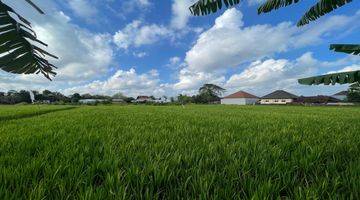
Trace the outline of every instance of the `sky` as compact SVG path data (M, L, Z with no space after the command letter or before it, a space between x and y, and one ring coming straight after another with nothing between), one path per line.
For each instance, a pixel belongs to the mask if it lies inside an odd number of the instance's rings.
M257 8L263 0L245 0L239 5L230 9L224 9L213 15L199 17L191 16L188 8L195 0L32 0L45 11L46 15L41 15L22 0L2 0L11 6L19 13L30 20L38 38L49 45L46 50L58 56L58 60L49 59L58 67L56 76L50 81L40 75L15 75L0 71L0 91L14 90L49 90L62 92L68 95L75 93L84 93L111 95L120 92L128 96L148 95L161 96L175 96L179 94L196 94L200 86L206 83L216 84L226 89L226 95L241 90L261 96L278 89L286 90L297 95L330 95L346 89L349 85L323 86L305 86L297 84L297 79L322 74L360 69L360 56L349 55L330 51L328 46L332 43L358 43L360 39L360 1L355 1L301 28L297 27L296 23L312 4L317 1L310 0L266 14L257 15Z

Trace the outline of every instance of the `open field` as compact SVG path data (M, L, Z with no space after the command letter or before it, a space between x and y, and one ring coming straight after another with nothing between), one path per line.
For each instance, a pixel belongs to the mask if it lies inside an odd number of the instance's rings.
M178 199L182 198L213 199L246 199L251 198L258 199L288 197L292 199L316 198L337 198L360 199L360 108L319 107L205 106L188 106L184 108L177 106L107 106L85 107L50 106L0 106L0 199L23 198L30 199L75 199L122 199L141 198Z

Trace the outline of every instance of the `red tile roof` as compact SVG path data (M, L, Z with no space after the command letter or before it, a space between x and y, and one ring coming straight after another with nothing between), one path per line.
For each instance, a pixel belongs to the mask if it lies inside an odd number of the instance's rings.
M228 96L224 97L225 99L232 98L258 98L258 97L249 93L242 91L238 91L240 92L237 92Z

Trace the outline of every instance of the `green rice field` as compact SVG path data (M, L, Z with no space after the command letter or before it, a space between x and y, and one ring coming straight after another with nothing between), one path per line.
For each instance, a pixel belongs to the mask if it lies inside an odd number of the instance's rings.
M85 106L81 107L63 106L0 106L0 199L360 199L360 107L315 107L281 106L193 106L175 106Z

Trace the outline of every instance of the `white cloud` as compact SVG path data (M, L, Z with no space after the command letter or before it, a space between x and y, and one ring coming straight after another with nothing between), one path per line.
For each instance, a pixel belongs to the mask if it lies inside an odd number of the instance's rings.
M345 67L342 69L335 71L331 71L326 74L329 74L333 73L344 72L355 71L360 70L360 64L355 64Z
M211 73L201 72L194 72L187 68L184 68L180 70L178 78L178 82L173 85L175 90L183 91L183 92L196 90L202 85L206 83L209 83L221 85L225 82L225 77L223 76Z
M171 57L169 60L169 65L171 65L172 66L177 65L181 62L181 58L176 56L175 57Z
M53 6L45 7L50 10L45 10L48 14L45 16L38 16L36 12L24 10L25 16L30 19L35 18L37 20L31 20L33 23L33 27L37 34L38 38L49 45L45 50L54 54L60 58L57 60L51 59L51 62L59 68L54 70L58 73L51 83L41 75L16 75L8 73L2 73L2 77L0 90L19 89L34 89L41 90L46 88L48 89L57 90L79 84L85 83L92 79L101 78L107 75L110 70L111 64L113 61L113 50L111 44L111 35L91 32L72 24L71 19L62 12L58 11L54 5L49 4ZM15 8L22 5L14 4Z
M322 70L320 66L324 66L324 63L312 57L314 56L309 51L293 61L282 59L274 60L276 59L268 59L261 61L252 62L245 70L238 74L234 74L228 79L224 85L230 92L241 90L251 91L258 95L262 95L278 89L291 91L300 95L330 94L347 86L305 86L298 84L298 79L312 76Z
M137 57L138 58L142 58L149 55L145 52L133 52L133 56Z
M244 26L243 17L242 13L236 9L232 8L224 12L224 14L217 18L213 27L201 34L195 44L186 54L185 60L190 69L198 71L212 71L220 69L225 69L231 67L235 67L243 63L263 58L267 56L271 56L276 53L288 51L290 49L299 48L320 43L325 38L332 34L337 33L347 27L356 22L360 17L360 12L351 17L345 16L332 16L327 18L319 23L313 23L303 28L298 28L289 22L284 22L277 25L254 25L248 27Z
M157 70L152 70L146 73L138 74L134 68L131 68L129 71L119 70L113 75L105 81L94 81L88 84L67 89L63 92L69 94L77 92L81 93L104 94L110 95L116 93L121 92L129 96L135 97L139 95L151 95L160 96L165 94L167 89L169 88L167 84L161 84Z
M189 7L196 1L194 0L173 0L172 7L172 12L171 27L175 29L182 29L186 27L189 19L191 16L191 12L190 14Z
M116 33L113 38L114 42L118 47L123 49L127 49L132 46L139 47L139 46L152 44L158 41L162 38L165 37L169 37L171 33L171 31L164 26L158 25L156 24L144 25L142 21L138 20L135 20L124 28Z
M90 1L84 0L68 0L69 5L73 12L77 15L90 21L91 20L93 20L96 16L98 12L98 11L95 6L92 5Z

